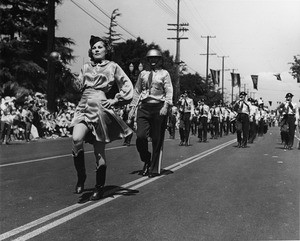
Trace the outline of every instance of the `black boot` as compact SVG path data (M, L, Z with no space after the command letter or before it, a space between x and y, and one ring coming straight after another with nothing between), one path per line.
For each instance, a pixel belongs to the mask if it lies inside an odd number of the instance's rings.
M151 165L150 161L148 162L146 162L143 167L142 172L142 176L147 176L149 173L150 163Z
M76 156L74 152L73 153L74 165L77 172L77 174L78 180L75 188L75 192L76 194L80 194L83 192L84 188L84 183L86 179L86 174L84 156L84 151L82 150L80 150L77 154Z
M104 192L104 186L106 178L106 172L107 166L105 165L101 165L96 171L96 183L94 191L91 197L90 198L91 201L99 200L99 199L103 198Z

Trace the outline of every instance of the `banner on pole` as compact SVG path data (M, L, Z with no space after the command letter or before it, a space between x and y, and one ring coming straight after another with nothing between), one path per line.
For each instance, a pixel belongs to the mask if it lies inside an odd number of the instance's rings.
M237 86L240 87L240 74L238 73L231 73L232 84L232 88L233 87Z
M218 84L219 87L220 83L220 70L216 70L210 69L211 74L213 82L214 85Z
M253 88L257 90L258 90L258 75L251 75L252 80L253 84Z

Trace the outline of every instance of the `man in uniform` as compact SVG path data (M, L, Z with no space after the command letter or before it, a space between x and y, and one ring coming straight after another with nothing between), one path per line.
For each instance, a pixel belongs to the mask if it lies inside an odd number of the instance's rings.
M242 147L243 148L247 147L247 143L249 134L249 122L250 108L250 104L246 99L247 92L241 92L239 96L240 99L234 104L234 110L238 113L237 115L236 122L240 125L239 129L237 126L237 135L238 147Z
M258 116L257 114L258 120L258 135L259 137L263 136L265 130L265 126L267 119L267 114L262 103L260 105L259 103L258 110Z
M166 129L168 109L172 105L173 89L170 75L167 70L162 68L162 53L157 49L152 49L148 51L146 57L150 67L150 71L144 70L140 73L137 81L135 87L134 95L131 103L131 107L138 106L137 113L136 147L140 155L141 161L145 163L142 171L142 175L152 177L160 174L159 161L164 139L164 134ZM151 137L152 141L152 156L148 149L148 137ZM135 107L131 109L134 111Z
M191 125L191 122L193 118L194 114L194 103L193 99L189 98L188 93L187 91L184 91L182 98L179 99L179 102L181 119L180 132L179 130L181 142L180 143L181 147L183 145L188 146L189 144L189 137Z
M285 140L286 148L290 150L292 149L294 141L294 138L296 126L298 124L299 114L298 108L296 103L292 102L293 94L289 93L287 93L285 97L287 99L278 107L282 108L284 117L283 117L285 122L288 126L288 131L287 140Z
M255 100L251 98L248 98L248 100L251 104L250 107L250 111L249 122L250 120L249 127L249 136L248 143L253 143L254 139L256 138L257 132L257 128L258 112L258 108L255 104Z
M197 108L199 111L199 117L198 134L199 142L207 142L207 125L210 120L210 111L209 106L204 103L204 99L201 99L198 104L199 104Z
M215 102L210 109L211 119L211 139L217 139L219 136L219 128L220 118L221 114L220 109L218 106L217 107Z
M219 113L219 136L222 137L223 135L224 128L225 126L226 112L225 108L222 103L222 101L220 101L218 105Z

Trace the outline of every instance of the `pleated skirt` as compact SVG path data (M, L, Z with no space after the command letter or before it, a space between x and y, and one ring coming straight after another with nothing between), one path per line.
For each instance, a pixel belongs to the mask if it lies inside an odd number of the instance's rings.
M128 126L121 118L118 114L115 113L113 109L104 108L102 105L103 98L98 98L103 95L97 94L97 90L86 90L83 94L81 99L76 108L73 119L69 127L73 127L77 124L81 123L85 123L90 130L89 135L85 138L85 142L93 144L95 141L109 143L115 140L124 138L129 135L133 132Z

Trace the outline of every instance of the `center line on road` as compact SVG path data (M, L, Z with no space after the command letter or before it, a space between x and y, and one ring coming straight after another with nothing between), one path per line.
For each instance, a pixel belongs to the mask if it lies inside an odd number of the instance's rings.
M0 235L0 240L3 240L18 234L46 222L58 217L68 212L73 211L73 212L67 215L49 223L26 234L14 240L27 240L36 236L66 222L78 217L78 216L98 207L101 206L122 196L123 195L108 197L95 203L90 201L84 204L75 204L48 215L29 223L7 232ZM235 139L220 145L188 158L164 168L167 170L174 171L201 159L215 152L224 148L229 145L233 144L237 140ZM164 174L153 178L142 177L119 187L124 188L129 188L134 190L146 185L161 178L165 177ZM113 194L115 189L108 192Z
M55 159L72 156L71 154L66 154L64 155L60 155L48 157L36 159L24 161L12 163L4 164L0 165L0 168L3 167L18 165L30 163L44 161L48 160ZM109 150L113 150L117 149L126 148L125 146L118 146L116 147L107 148L104 150L108 151ZM95 151L85 151L85 153L92 153Z

